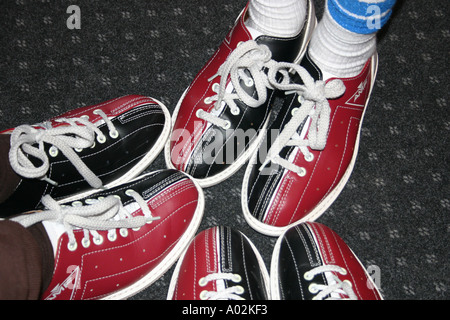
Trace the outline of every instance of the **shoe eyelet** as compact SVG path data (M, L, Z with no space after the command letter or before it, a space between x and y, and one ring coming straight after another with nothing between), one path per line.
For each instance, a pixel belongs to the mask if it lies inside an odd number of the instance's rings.
M313 279L313 275L308 272L305 272L303 276L305 280L310 281Z
M219 83L215 83L212 85L212 89L214 92L218 92L220 87Z
M201 300L207 300L208 296L207 297L208 292L207 290L203 290L200 294L199 296Z
M338 272L342 275L347 275L348 272L347 271L345 268L341 267L341 270Z
M72 207L82 207L83 205L84 204L80 201L75 201L73 202L72 203Z
M101 245L102 244L104 240L102 236L100 234L98 237L94 237L93 240L94 244L99 245Z
M240 114L240 110L237 106L236 108L230 108L230 110L231 114L236 116Z
M223 127L222 128L226 130L230 128L231 128L231 122L227 120L226 121Z
M238 283L242 281L242 277L238 274L233 274L233 278L232 281L236 283Z
M76 241L74 242L69 242L67 246L68 250L72 252L76 250L78 246Z
M120 235L125 238L126 237L128 236L128 230L124 228L121 228L119 231Z
M49 155L53 157L56 157L58 155L59 151L55 146L51 146L49 150Z
M314 159L314 155L312 153L308 153L308 154L304 156L305 161L310 162L312 162Z
M136 193L134 190L130 189L126 190L125 193L126 195L131 197L134 193Z
M203 287L207 285L207 281L206 281L205 277L201 277L203 278L200 278L198 282L199 286Z
M85 202L87 205L90 205L98 202L98 200L94 199L86 199Z
M248 87L252 87L254 85L254 81L253 80L249 78L249 79L244 80L244 84Z
M212 97L207 97L204 99L204 103L206 104L210 104L214 101L210 98Z
M109 136L114 139L118 138L119 136L119 134L117 130L113 130L109 132Z
M302 167L300 167L298 173L297 171L298 176L303 177L306 175L306 169Z
M308 289L310 292L310 293L314 294L318 293L319 290L316 284L315 283L311 283L308 287Z
M202 109L198 109L196 112L196 116L201 119L202 119L203 115L204 112L206 112Z
M348 285L348 286L353 287L352 282L349 280L347 279L342 282Z
M293 116L298 112L299 108L293 108L291 111L291 115Z
M88 248L89 247L91 242L90 241L88 238L83 238L81 242L81 243L84 248Z
M100 136L99 134L97 137L97 141L101 144L105 143L106 141L106 137L103 135Z
M80 152L84 151L83 150L82 148L75 148L74 150L79 153Z
M243 287L241 286L236 286L236 293L239 294L243 294L245 291Z
M108 232L107 237L110 242L113 242L117 240L117 235L115 231L113 232Z

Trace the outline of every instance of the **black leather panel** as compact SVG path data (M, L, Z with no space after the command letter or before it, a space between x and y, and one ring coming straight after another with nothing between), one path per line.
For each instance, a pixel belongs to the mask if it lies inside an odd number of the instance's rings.
M244 292L241 296L247 300L267 300L268 296L265 287L263 278L256 255L247 240L240 232L228 227L220 227L221 257L221 262L222 272L227 272L241 275L242 279L240 283L236 283L230 280L226 280L225 283L226 287L232 287L238 285L242 286L244 288Z
M139 183L132 181L107 190L98 192L90 196L85 197L76 201L83 201L94 198L105 197L112 195L119 196L124 206L131 202L135 202L134 198L126 195L126 191L130 189L138 193L146 200L151 198L170 186L184 179L189 179L186 175L179 171L172 169L164 169L146 174L139 179Z
M267 101L262 105L256 108L249 107L239 100L234 100L240 110L238 115L232 115L229 107L225 107L220 116L221 119L228 120L231 124L230 129L225 129L212 125L203 135L202 139L195 147L193 151L192 156L186 168L186 172L196 178L206 178L217 174L227 169L249 146L254 140L266 122L272 109L276 92L267 88ZM256 42L267 45L272 52L274 60L292 62L294 61L302 44L303 35L299 34L298 36L287 39L263 36L257 38ZM240 86L251 96L256 96L256 91L254 86L246 86L241 79ZM245 141L244 144L237 144L240 140ZM245 136L246 140L240 137Z
M311 300L314 296L308 289L309 285L313 282L317 284L326 284L326 279L322 274L316 275L310 282L304 279L305 272L323 264L317 247L312 236L312 233L307 225L301 225L288 230L283 238L280 249L280 253L278 259L278 268L279 286L280 296L282 300Z
M262 221L267 210L270 204L270 200L282 177L285 169L282 167L271 162L267 165L263 171L259 171L262 163L265 159L267 153L277 136L292 117L292 109L301 107L301 103L298 100L298 93L285 96L285 100L277 116L269 128L267 134L258 151L257 161L252 170L249 181L247 198L248 200L248 207L253 216L258 220ZM307 53L301 64L310 74L315 79L321 79L322 75L320 70L311 60ZM283 148L279 154L283 159L288 159L290 155L296 148L291 146ZM302 84L302 81L296 73L291 80L296 83ZM297 132L300 133L304 125L300 125Z

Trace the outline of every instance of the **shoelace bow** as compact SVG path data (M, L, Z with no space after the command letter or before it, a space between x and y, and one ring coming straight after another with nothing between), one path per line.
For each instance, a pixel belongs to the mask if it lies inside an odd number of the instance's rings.
M238 99L250 107L255 108L263 104L267 98L267 88L272 88L263 69L269 69L277 63L271 59L272 54L267 46L257 44L253 39L240 44L229 56L225 62L219 68L217 74L207 80L210 82L220 76L220 82L213 85L213 91L218 94L205 99L206 104L215 102L214 108L210 113L200 109L197 113L198 117L223 128L226 129L230 126L225 120L219 118L219 112L225 104L229 106L231 113L236 115L240 111L234 100ZM241 78L247 86L255 86L256 94L251 96L243 89L240 83ZM226 91L229 77L232 85L235 90L234 93Z
M219 291L209 291L205 290L200 293L200 298L203 300L245 300L240 296L244 291L243 286L233 286L231 287L225 288ZM226 273L214 273L208 275L204 277L199 280L199 286L206 286L207 283L211 281L222 280L230 280L238 284L242 279L238 274Z
M64 226L69 238L69 249L75 250L77 246L75 237L74 230L83 228L84 236L82 243L86 246L90 243L89 234L92 234L94 242L103 240L98 232L108 230L108 239L114 239L116 235L116 230L121 229L139 228L161 217L153 217L145 200L136 192L132 190L128 190L126 194L134 199L138 204L143 213L143 216L132 216L123 206L119 197L111 196L99 199L90 199L91 204L87 205L71 206L60 205L49 195L45 195L42 199L42 204L48 209L33 213L21 215L11 219L25 227L28 227L42 221L51 221L59 223Z
M267 155L260 169L261 170L271 161L280 165L300 175L304 174L304 170L279 156L280 151L286 146L297 146L306 157L309 153L307 146L314 150L323 150L326 144L331 112L328 99L334 99L340 97L345 91L345 86L341 80L335 79L328 82L314 80L307 70L299 65L290 63L277 63L276 67L269 69L268 78L274 88L285 91L286 94L296 93L304 100L300 108L293 113L292 117L277 137L269 150ZM296 134L299 127L310 117L309 129L306 140L301 138ZM304 84L302 85L290 82L288 70L294 70L301 78ZM282 74L281 81L277 74Z
M96 125L81 117L82 118L65 118L54 120L58 122L68 124L63 126L52 127L47 123L43 123L44 129L37 129L28 125L23 125L16 127L11 135L11 145L9 157L12 168L20 175L27 178L36 178L44 180L56 186L57 182L52 180L47 177L47 173L49 169L49 159L44 149L44 143L47 143L57 150L61 151L88 183L94 188L98 188L102 187L102 182L84 163L74 150L79 150L93 146L96 135L99 142L104 142L106 139L104 135ZM107 125L110 133L110 137L117 137L118 133L114 126L103 111L97 109L94 113L100 115ZM42 162L41 166L36 166L28 159L27 154L36 158Z
M324 265L315 268L309 271L304 274L305 279L309 280L313 279L315 275L330 272L332 283L328 285L324 285L313 283L309 286L309 292L318 294L312 300L321 300L346 299L344 298L338 298L330 296L333 293L346 296L351 300L357 300L357 297L352 288L351 283L346 280L342 281L332 272L336 272L341 274L346 275L347 273L346 269L333 265Z

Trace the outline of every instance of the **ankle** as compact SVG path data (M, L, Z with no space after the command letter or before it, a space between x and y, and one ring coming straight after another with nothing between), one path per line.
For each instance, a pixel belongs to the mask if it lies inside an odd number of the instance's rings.
M248 17L245 23L247 27L255 29L265 35L284 38L296 36L302 29L305 20L307 7L307 1L303 0L251 0L249 4L248 13Z
M368 60L376 51L376 33L366 34L359 34L348 30L339 25L331 16L327 10L312 36L309 48L309 53L311 58L321 69L325 76L330 77L346 78L355 76L359 74Z

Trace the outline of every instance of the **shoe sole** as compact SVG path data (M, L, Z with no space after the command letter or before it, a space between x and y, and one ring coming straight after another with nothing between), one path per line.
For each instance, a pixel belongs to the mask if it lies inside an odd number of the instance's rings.
M233 175L246 163L253 153L255 153L263 139L270 119L271 113L269 113L268 117L259 133L246 151L230 165L230 167L217 175L207 178L193 178L199 183L201 187L205 188L213 186L227 179ZM315 8L311 0L309 2L309 11L307 16L311 18L306 21L306 25L304 31L305 33L304 40L298 55L294 62L295 63L299 63L305 54L311 37L317 23L317 19L315 13ZM165 157L167 168L172 169L177 169L171 162L170 138L165 145ZM182 102L189 88L187 87L178 102L172 115L172 131ZM239 20L240 14L237 19Z
M253 217L247 205L248 201L247 197L248 191L248 184L251 172L253 167L252 163L256 163L256 158L257 154L254 154L252 159L245 172L242 186L241 199L242 208L246 221L252 228L261 233L270 236L278 236L288 229L292 227L307 221L314 221L320 217L332 204L343 190L352 172L355 164L359 148L361 130L364 118L373 88L375 81L378 68L378 55L374 54L371 59L372 59L372 80L369 94L369 98L366 102L359 126L353 154L349 165L341 180L331 192L306 216L298 221L283 227L279 227L266 224Z

